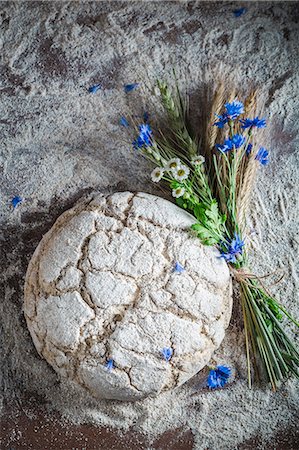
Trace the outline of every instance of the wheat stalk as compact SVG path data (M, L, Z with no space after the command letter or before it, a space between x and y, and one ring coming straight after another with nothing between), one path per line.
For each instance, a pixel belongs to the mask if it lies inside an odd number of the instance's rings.
M213 126L213 122L215 121L215 114L221 114L222 109L225 102L225 90L224 85L225 84L221 83L217 86L211 108L211 114L209 119L209 123L207 135L207 154L211 153L216 143L219 130L216 126Z
M246 216L248 209L250 203L251 195L256 177L257 166L257 162L253 154L250 154L248 158L242 158L242 162L240 166L239 171L237 175L237 185L239 186L237 200L237 219L240 229L244 233L246 225ZM258 93L257 90L253 90L250 95L246 98L244 108L246 117L253 117L256 111L257 105L257 97Z
M244 233L246 226L246 216L249 206L251 198L251 195L255 181L258 163L253 155L250 155L250 157L243 175L241 190L240 194L237 200L237 219L241 232Z

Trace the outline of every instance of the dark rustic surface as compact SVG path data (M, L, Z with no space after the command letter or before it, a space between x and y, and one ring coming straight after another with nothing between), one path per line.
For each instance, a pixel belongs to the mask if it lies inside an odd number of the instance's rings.
M244 83L255 80L268 88L267 106L275 124L274 140L286 154L291 153L296 132L294 116L290 122L282 104L294 102L295 92L292 87L298 71L298 28L299 6L297 2L89 2L0 2L1 76L0 80L2 145L0 150L1 226L0 241L1 349L2 386L4 394L4 406L0 428L1 449L29 448L34 449L128 449L187 450L195 448L194 437L188 426L165 433L150 444L147 437L134 432L120 434L114 430L87 424L76 425L61 419L58 412L49 412L48 406L52 388L57 382L54 373L42 393L35 387L41 375L36 366L37 356L27 330L22 310L24 276L30 258L38 242L59 215L84 194L95 189L155 191L148 184L146 164L139 161L137 170L136 157L126 154L128 142L124 145L118 126L119 114L132 108L137 115L143 108L141 97L133 101L116 95L125 83L149 79L144 88L148 90L158 76L167 76L174 64L180 78L188 80L192 92L204 79L211 66L228 75L235 70L240 74L235 76ZM261 434L231 448L243 450L260 448L282 450L295 450L299 448L298 428L295 421L299 419L297 409L290 424L274 430L270 440ZM13 212L9 201L16 195L25 197L24 205ZM99 81L104 89L97 97L88 94L87 89ZM236 19L231 11L244 5L249 10L241 17ZM279 94L284 86L288 86L288 100ZM38 367L50 371L41 360ZM32 373L26 368L32 364ZM42 397L47 391L47 401Z

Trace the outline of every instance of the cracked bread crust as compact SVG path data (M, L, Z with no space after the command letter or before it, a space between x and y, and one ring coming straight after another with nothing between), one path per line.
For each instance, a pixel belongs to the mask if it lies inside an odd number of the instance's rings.
M231 281L228 268L215 249L204 246L188 231L195 220L192 216L168 201L149 194L124 192L105 196L97 194L61 215L49 232L45 235L35 251L26 273L24 311L28 327L38 353L61 375L69 378L96 397L121 400L135 400L180 386L204 367L220 344L231 317L232 301ZM169 363L162 358L161 350L165 347L172 347L173 355ZM185 266L185 271L179 274L172 271L175 260ZM109 372L104 365L108 359L113 359L115 367Z

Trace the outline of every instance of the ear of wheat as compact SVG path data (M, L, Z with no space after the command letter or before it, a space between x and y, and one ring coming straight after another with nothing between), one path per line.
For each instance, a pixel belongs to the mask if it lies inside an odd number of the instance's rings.
M240 286L241 300L243 315L247 359L248 383L252 385L252 364L270 382L274 391L283 379L292 373L298 377L299 353L283 328L282 319L285 315L297 328L299 325L283 306L277 302L265 287L262 278L252 274L248 266L246 239L246 219L250 205L250 198L258 170L268 164L268 152L265 148L257 146L255 141L259 131L266 127L266 120L257 116L257 91L253 91L243 103L235 98L235 93L232 88L227 94L224 84L217 86L210 116L210 125L204 136L197 137L191 132L186 107L188 103L183 100L176 86L174 94L165 82L158 82L161 100L168 118L168 125L165 132L160 130L154 133L147 120L138 126L138 134L132 146L156 165L151 174L152 181L165 183L171 190L177 204L194 215L195 219L192 228L203 244L216 246L229 266L233 276ZM198 142L203 143L199 149Z

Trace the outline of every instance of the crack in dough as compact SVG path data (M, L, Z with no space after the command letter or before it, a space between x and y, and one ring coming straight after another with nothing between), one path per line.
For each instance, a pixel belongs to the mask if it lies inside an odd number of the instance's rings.
M97 194L62 214L37 247L26 273L24 312L36 349L62 377L68 377L96 397L123 400L133 400L175 388L188 380L206 365L215 349L219 347L231 315L232 301L231 281L228 268L215 249L202 246L189 230L194 218L170 202L148 194L124 192L105 196ZM169 363L163 359L162 351L163 347L172 347L173 355ZM174 261L178 261L187 269L181 274L173 273ZM115 368L109 371L105 366L107 359L113 359Z

